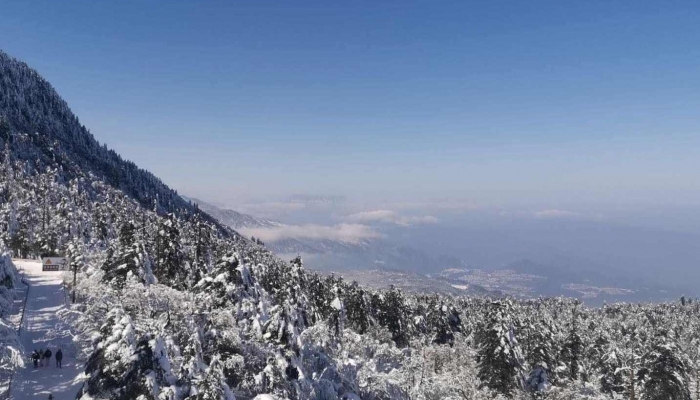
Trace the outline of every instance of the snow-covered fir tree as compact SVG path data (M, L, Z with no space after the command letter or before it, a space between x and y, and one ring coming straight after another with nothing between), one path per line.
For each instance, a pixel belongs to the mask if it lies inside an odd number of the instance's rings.
M482 326L477 333L476 337L478 349L478 376L483 385L508 397L523 386L523 363L522 352L516 338L515 326L516 322L513 313L512 303L508 300L493 302L487 306L488 310Z
M643 392L642 399L647 400L690 400L689 381L689 366L686 356L680 352L676 343L669 337L670 332L663 329L656 333L652 346L643 357L642 362L643 367L638 372L638 379L643 382Z

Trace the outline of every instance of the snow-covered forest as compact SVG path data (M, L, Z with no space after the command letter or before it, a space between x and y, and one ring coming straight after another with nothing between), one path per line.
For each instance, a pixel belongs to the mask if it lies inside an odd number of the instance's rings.
M223 227L148 173L126 162L95 142L84 129L74 128L78 122L52 88L32 70L2 54L0 82L0 137L3 146L0 169L0 245L17 257L68 255L77 271L77 286L66 274L66 284L78 297L69 317L81 333L79 346L86 351L86 380L79 399L246 399L267 393L281 399L532 399L683 399L700 398L700 302L683 299L669 304L617 304L589 309L573 299L557 298L527 300L415 295L393 288L383 291L370 290L337 277L327 277L305 270L301 259L279 260L261 244ZM7 255L0 258L0 308L7 309L6 293L19 279ZM3 342L2 366L17 355Z
M67 253L79 271L75 312L90 355L85 369L89 376L83 391L85 398L164 398L249 398L264 392L286 398L442 399L447 398L529 398L534 395L550 398L628 398L633 391L642 399L696 399L700 354L700 303L689 300L657 305L617 304L591 310L571 299L516 300L407 295L397 288L377 293L334 277L323 277L305 270L300 259L284 262L256 243L203 220L195 209L166 214L152 211L94 176L86 175L67 180L58 168L50 165L40 172L28 167L6 147L2 155L1 196L2 240L16 256L27 257Z

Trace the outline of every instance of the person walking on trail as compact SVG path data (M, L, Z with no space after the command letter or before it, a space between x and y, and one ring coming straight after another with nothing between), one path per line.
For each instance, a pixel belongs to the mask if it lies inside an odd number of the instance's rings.
M62 363L61 365L62 358L63 356L62 351L59 347L55 355L56 363L56 367L61 368L62 368Z
M39 356L39 366L42 367L44 366L44 350L42 350L40 349L38 354Z
M44 353L44 356L46 360L46 367L50 367L50 361L52 354L51 350L48 347L47 349Z
M35 349L32 354L31 359L32 357L34 367L35 369L38 368L40 358L38 350Z

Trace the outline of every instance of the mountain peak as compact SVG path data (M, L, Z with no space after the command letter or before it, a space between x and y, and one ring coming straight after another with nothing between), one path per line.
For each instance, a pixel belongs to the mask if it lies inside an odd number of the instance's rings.
M162 213L171 212L190 214L197 212L193 205L151 173L126 160L105 145L101 145L73 113L66 102L58 94L47 80L26 64L0 50L0 145L8 144L14 155L25 162L29 168L41 170L47 166L58 167L63 179L67 180L82 174L93 174L136 200L143 206ZM216 222L209 217L205 216L211 222Z

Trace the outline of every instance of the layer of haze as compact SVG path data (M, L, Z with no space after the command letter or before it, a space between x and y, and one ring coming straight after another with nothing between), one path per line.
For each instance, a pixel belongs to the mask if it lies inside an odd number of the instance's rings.
M700 5L696 2L649 2L636 0L608 2L405 2L235 2L123 1L105 2L5 1L0 12L0 48L34 67L53 84L96 137L184 193L225 204L236 205L283 199L294 193L343 195L367 205L351 211L400 210L392 205L408 202L465 204L464 210L487 208L495 212L594 216L673 229L697 231L700 205L700 74Z

